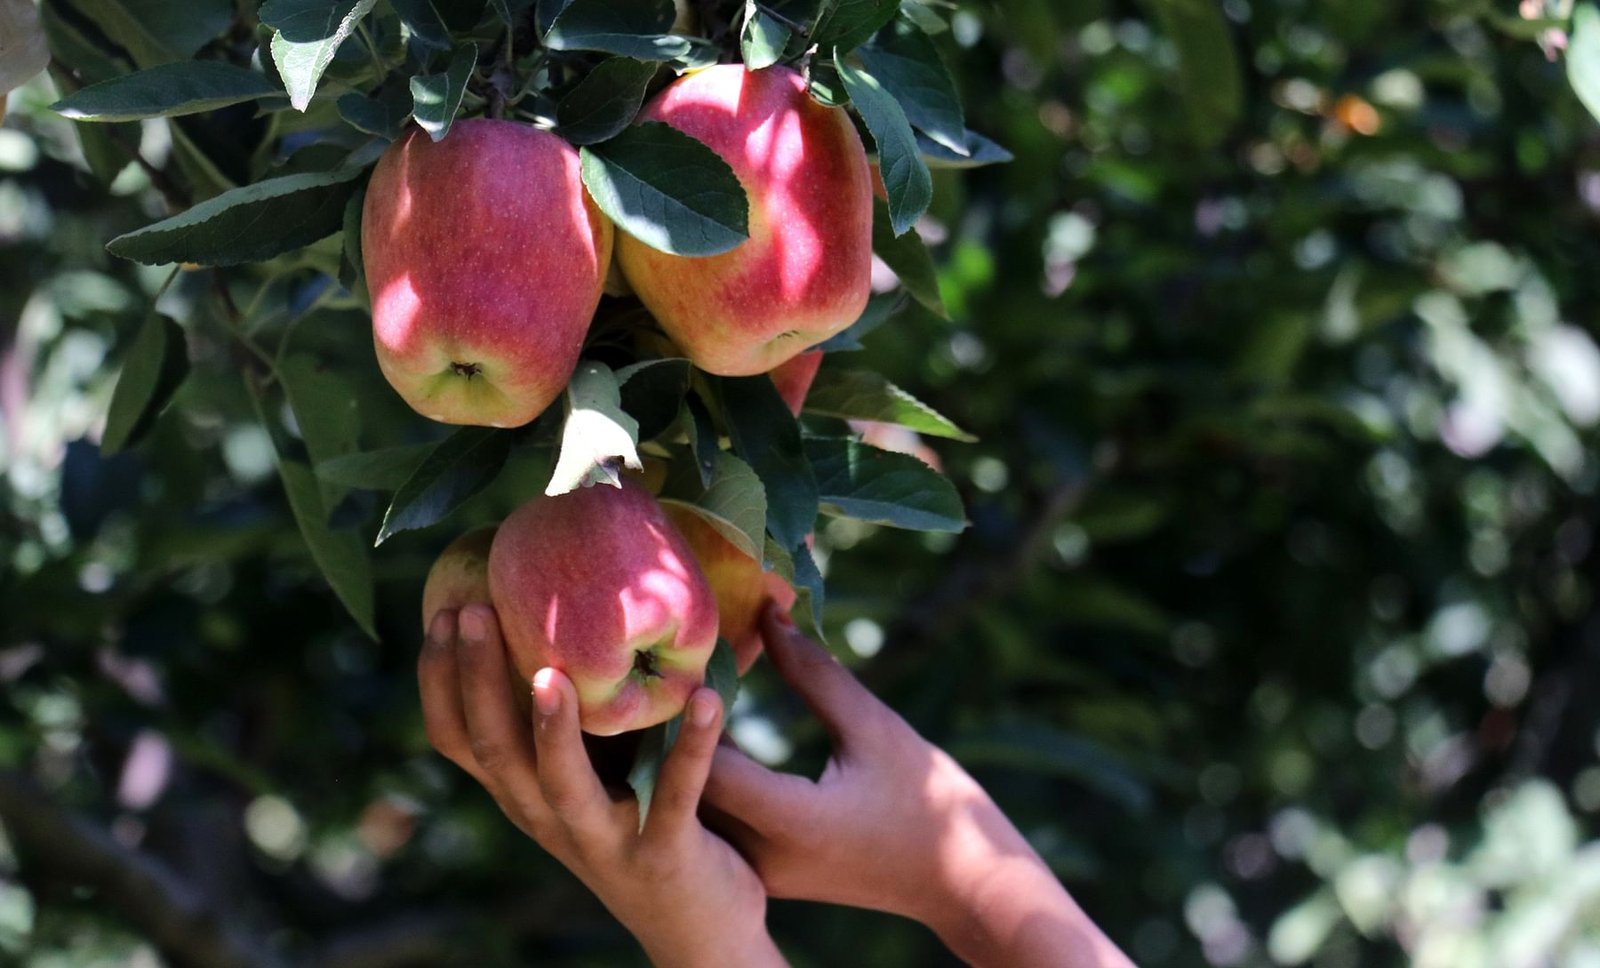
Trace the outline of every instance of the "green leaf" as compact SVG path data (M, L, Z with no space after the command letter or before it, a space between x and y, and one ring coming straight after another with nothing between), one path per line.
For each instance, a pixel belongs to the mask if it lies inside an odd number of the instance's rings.
M326 365L309 354L295 353L284 360L276 369L313 467L356 449L360 426L356 395L344 375L338 368ZM324 504L331 510L344 495L343 487L323 480Z
M56 102L50 109L73 120L108 122L195 114L238 103L283 94L268 78L257 72L218 61L189 61L162 65L88 86Z
M417 123L435 142L442 140L449 132L465 93L467 83L477 63L477 46L470 43L456 49L445 72L441 74L416 76L409 81L414 104L413 113Z
M343 94L336 103L340 117L357 130L391 141L397 140L404 131L406 121L412 116L414 97L409 88L396 85L387 85L375 96L370 97L357 92Z
M1192 130L1198 142L1206 147L1218 144L1238 121L1243 111L1242 75L1230 29L1221 4L1215 0L1150 0L1164 33L1177 49L1181 95L1185 99Z
M375 4L376 0L267 0L260 8L261 21L276 30L270 44L271 55L295 108L303 112L307 110L321 77L340 47Z
M822 510L826 513L899 528L938 532L961 532L967 525L960 497L949 480L915 457L882 450L849 438L807 438L804 448L814 471Z
M1566 69L1569 82L1577 96L1593 117L1600 120L1600 12L1593 3L1581 3L1573 10L1572 27L1566 52Z
M741 58L749 70L759 70L772 66L781 60L791 39L791 32L787 26L764 7L753 0L746 0L744 7L744 20L740 35Z
M824 353L858 351L864 348L860 340L884 324L908 302L903 293L897 291L872 295L857 322L816 347Z
M623 230L657 250L683 256L709 256L732 250L747 239L748 199L742 186L729 166L706 145L662 123L650 122L631 127L607 142L580 149L583 181L598 206Z
M670 487L663 490L662 500L680 505L697 514L742 552L760 562L765 541L767 502L765 490L759 478L749 464L726 452L718 452L711 481L696 495L678 494Z
M395 494L387 510L376 541L378 545L398 532L426 527L439 521L493 481L504 465L509 452L511 434L489 428L463 427L436 445Z
M873 44L859 48L857 53L866 69L901 106L910 124L958 155L965 156L967 152L964 112L954 83L936 47L923 31L905 21L899 21Z
M342 221L340 284L353 294L361 294L364 290L364 262L362 250L361 225L367 186L362 185L351 196L345 206Z
M805 612L809 617L813 632L819 640L826 642L822 619L825 605L825 587L823 578L808 545L802 542L788 552L793 574L792 584L800 601L806 604Z
M676 15L673 0L569 0L555 15L545 35L545 44L555 51L594 50L642 60L669 60L687 55L692 47L686 38L669 34Z
M739 693L739 680L736 654L729 642L720 636L708 661L703 684L717 693L722 703L725 720L728 711L732 709Z
M924 434L968 442L977 440L930 407L873 371L824 366L818 373L805 402L806 412L846 419L872 420L907 427Z
M897 236L894 231L887 204L874 196L873 250L896 275L908 293L926 308L945 319L949 318L938 284L937 273L931 256L919 233L914 229Z
M666 722L642 731L634 763L627 777L627 781L638 802L640 833L644 830L660 771L681 729L682 714Z
M265 260L325 238L341 228L344 206L363 171L351 169L283 176L235 189L200 203L176 216L113 239L106 247L113 255L145 264L194 263L204 265L231 265Z
M620 468L638 470L643 467L638 454L638 423L621 408L621 395L616 374L604 364L586 361L579 364L567 387L565 395L567 410L558 457L551 479L544 492L548 497L565 494L584 486L600 485L621 487Z
M417 469L419 463L436 448L433 444L395 446L368 451L343 454L315 464L315 475L322 480L349 487L381 491L399 490Z
M172 140L173 158L189 187L191 201L198 202L211 198L238 187L236 183L220 170L214 161L192 141L182 124L173 123L167 126Z
M767 375L739 378L716 379L718 402L736 453L751 465L765 487L768 506L766 527L785 548L802 543L814 526L818 505L817 483L801 442L798 423Z
M191 59L200 48L226 30L234 18L234 3L230 0L188 0L179 4L166 0L71 0L70 5L78 10L107 37L129 53L138 68Z
M447 49L450 45L449 29L430 0L391 0L394 10L404 24L409 27L413 35L423 46L437 50Z
M951 169L968 169L1009 162L1014 159L1012 154L994 141L969 129L965 134L966 154L959 154L919 133L916 140L919 153L930 168Z
M639 423L639 441L653 440L672 427L689 387L692 367L688 360L680 358L641 361L618 370L616 376L621 392L621 408Z
M607 140L622 132L633 120L641 108L647 87L660 65L624 57L615 57L603 61L589 72L557 105L557 118L560 134L575 145L584 145Z
M719 440L711 417L705 405L698 396L690 395L685 398L684 410L688 418L685 425L696 469L699 475L702 488L709 487L721 452Z
M872 75L851 67L836 56L835 65L844 86L873 139L879 155L880 170L886 190L894 234L898 236L908 231L927 209L932 200L932 185L930 173L919 152L911 127L899 104Z
M145 321L130 347L112 396L100 445L102 453L110 456L136 443L146 433L187 375L189 363L183 331L172 319L152 312Z
M837 47L836 56L841 56L860 46L894 18L900 7L900 0L834 0L810 40L822 51Z
M338 598L363 631L376 641L373 583L370 558L357 534L352 531L331 529L327 523L329 510L325 504L319 482L309 467L302 462L280 456L278 469L290 502L291 509L313 559Z

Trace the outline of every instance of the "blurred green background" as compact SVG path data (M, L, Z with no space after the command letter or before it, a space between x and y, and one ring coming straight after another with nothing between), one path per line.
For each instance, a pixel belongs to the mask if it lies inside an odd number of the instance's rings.
M1600 393L1600 129L1572 90L1562 52L1570 2L1224 0L1225 32L1183 2L962 2L943 47L960 76L970 125L1015 152L1012 165L938 174L929 238L953 324L914 308L868 338L864 360L983 439L935 447L967 499L972 528L950 540L833 521L818 534L832 643L874 689L979 777L1105 929L1142 965L1600 966L1600 616L1594 600ZM283 963L360 966L637 964L643 956L578 883L503 820L482 790L426 747L413 677L419 585L433 554L462 528L515 507L539 475L510 473L445 525L394 539L377 554L379 645L355 628L308 558L241 379L240 347L202 300L209 272L184 273L161 304L185 323L194 370L145 445L109 460L96 447L117 368L165 275L110 258L103 242L162 214L146 171L86 161L74 127L44 110L58 94L45 76L14 93L0 137L0 652L0 960L35 966ZM928 931L886 916L777 901L770 923L796 965L921 966L949 961ZM274 291L300 350L347 364L364 432L412 420L378 375L361 313ZM824 739L762 667L735 711L735 735L755 753L804 771L820 764ZM196 179L195 157L238 179L251 148L191 120L122 128L154 163ZM194 905L194 918L150 915L151 883Z

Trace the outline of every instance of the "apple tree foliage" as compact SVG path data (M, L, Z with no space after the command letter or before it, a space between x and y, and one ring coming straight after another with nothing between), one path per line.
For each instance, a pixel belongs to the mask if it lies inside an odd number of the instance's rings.
M830 643L911 721L980 776L1094 916L1144 965L1581 963L1594 952L1600 659L1594 629L1599 276L1600 13L1592 2L1194 0L933 2L692 0L686 21L667 3L398 0L0 0L0 88L14 86L0 148L0 961L45 964L619 964L638 956L616 925L425 746L412 667L421 576L449 538L540 493L602 481L637 459L670 457L665 491L804 589ZM636 349L637 304L606 299L568 396L530 428L449 430L417 417L386 387L373 358L355 223L366 174L385 144L412 125L443 138L458 117L494 113L549 127L582 150L584 179L622 229L663 248L705 253L736 245L745 229L737 183L694 141L633 119L671 73L713 60L795 64L819 100L847 106L886 175L873 231L880 291L857 326L835 338L799 421L761 379L719 380ZM942 964L930 936L888 917L774 903L773 930L798 964ZM818 765L826 740L759 664L730 722L747 749L797 769ZM852 419L920 434L950 475L853 435ZM659 178L662 157L694 177Z

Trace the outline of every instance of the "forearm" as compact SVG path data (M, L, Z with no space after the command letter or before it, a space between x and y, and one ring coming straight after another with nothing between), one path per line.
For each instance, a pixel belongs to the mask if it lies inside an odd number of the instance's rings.
M735 965L753 968L787 968L788 964L763 924L737 938L713 929L697 933L695 937L676 937L666 936L650 938L637 934L652 964L658 968L702 968L709 965Z
M1009 968L1015 966L1059 966L1063 968L1131 968L1131 962L1095 925L1016 830L996 809L992 815L976 818L945 859L945 889L926 921L955 955L978 968Z

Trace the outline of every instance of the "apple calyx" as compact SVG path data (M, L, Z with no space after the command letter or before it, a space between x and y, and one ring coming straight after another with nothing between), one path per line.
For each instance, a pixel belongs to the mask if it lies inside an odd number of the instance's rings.
M469 380L482 373L482 368L481 364L473 362L458 362L452 361L449 365L452 372Z

